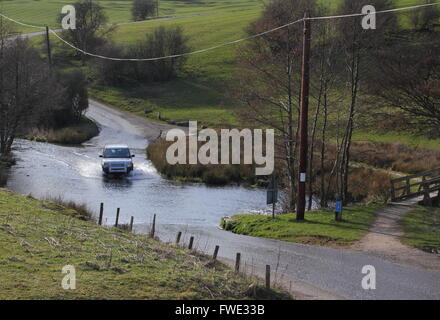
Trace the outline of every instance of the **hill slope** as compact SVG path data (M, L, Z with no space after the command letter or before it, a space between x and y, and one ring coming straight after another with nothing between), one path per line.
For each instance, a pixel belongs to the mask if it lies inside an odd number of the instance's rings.
M249 287L251 280L241 275L234 275L226 265L216 263L215 268L207 268L208 258L193 252L138 235L117 229L97 226L94 222L79 219L76 211L67 209L50 201L41 201L15 194L4 189L0 189L0 276L0 299L213 299L246 299L245 291ZM64 275L61 268L66 265L74 265L76 272L76 290L64 290L61 285Z

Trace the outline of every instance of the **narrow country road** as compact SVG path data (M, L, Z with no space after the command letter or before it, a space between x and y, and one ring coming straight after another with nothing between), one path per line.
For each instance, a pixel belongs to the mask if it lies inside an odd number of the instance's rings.
M218 229L219 220L223 216L243 212L266 212L265 191L238 187L211 188L198 184L181 184L164 180L155 170L149 161L144 159L144 149L148 142L146 138L156 138L161 130L167 130L170 126L150 122L146 119L113 109L92 100L88 115L102 127L100 135L80 147L69 147L19 140L13 149L20 160L11 173L8 187L14 191L39 197L50 196L62 196L88 205L96 211L100 201L105 203L105 220L108 225L113 222L117 206L121 208L123 222L127 222L134 215L136 232L148 232L152 214L157 214L157 235L164 241L174 241L178 230L184 233L183 242L187 242L191 234L196 238L196 248L209 254L213 252L215 245L220 245L219 257L227 261L233 261L237 252L242 253L242 268L248 273L259 274L266 264L271 265L275 279L287 287L291 286L293 292L301 298L345 299L440 299L440 273L433 272L388 261L384 258L362 252L304 245L238 235ZM108 181L102 177L97 156L102 145L116 142L125 142L136 151L135 165L137 169L133 175L122 181ZM364 290L360 284L364 275L361 271L364 265L374 265L377 275L377 290Z

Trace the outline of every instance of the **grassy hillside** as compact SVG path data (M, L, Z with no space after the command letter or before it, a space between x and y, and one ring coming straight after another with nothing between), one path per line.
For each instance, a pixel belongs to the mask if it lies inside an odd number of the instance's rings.
M243 276L234 274L224 265L216 263L215 268L205 266L209 259L199 254L154 240L117 229L100 227L91 221L80 220L76 211L67 209L50 201L41 201L15 194L4 189L0 189L0 272L0 299L213 299L247 299L245 292L250 284L250 279ZM61 283L64 275L61 271L64 265L74 265L77 276L76 290L62 290Z
M177 79L173 81L122 88L106 86L94 86L90 91L91 96L113 106L144 116L144 109L155 110L150 116L154 120L158 110L161 112L161 117L176 121L196 120L210 126L239 125L233 111L239 108L237 102L227 98L227 93L234 84L231 80L236 69L235 60L236 45L189 57L185 72ZM142 38L155 27L160 26L180 25L190 40L189 44L193 50L202 49L240 38L245 35L244 28L259 16L263 7L263 2L256 0L240 0L232 2L226 0L170 1L160 2L160 16L178 16L196 14L206 15L180 19L118 26L113 38L118 44L128 44ZM30 0L2 1L3 12L27 22L43 24L56 14L57 8L69 1L65 0L40 0L36 9L35 1ZM440 149L440 139L432 140L414 137L400 133L376 134L363 130L355 132L355 140L391 142L396 141L429 148ZM111 22L131 21L130 13L131 1L110 1L102 0L98 2L105 8ZM395 0L396 7L425 3L421 0ZM333 9L337 7L339 0L331 1Z
M134 112L142 115L145 108L161 112L162 116L177 121L195 119L211 125L230 124L235 124L235 118L232 111L238 106L225 96L235 69L234 59L235 55L235 46L230 46L221 49L189 57L184 73L177 79L172 81L127 88L105 87L96 87L91 90L91 95L97 99L128 111ZM193 49L207 48L223 42L238 39L245 35L244 28L259 16L260 10L249 10L244 12L226 13L144 24L138 24L119 26L113 38L118 43L128 44L142 38L155 27L161 25L168 26L179 24L190 39L189 44Z
M227 98L227 93L234 84L231 80L236 70L235 54L237 45L233 45L198 55L190 56L184 73L177 79L173 81L162 83L143 85L128 88L102 87L96 86L90 93L97 99L122 109L144 115L144 109L150 109L160 111L162 116L175 121L196 120L205 124L217 126L224 124L237 125L237 121L233 111L240 107L238 103ZM209 16L199 16L176 20L119 26L113 38L118 44L128 44L142 38L155 27L161 25L167 26L176 25L182 26L186 35L190 38L190 45L193 50L211 47L226 42L238 39L245 35L245 28L261 14L263 6L254 4L247 7L243 5L240 10L212 11ZM396 0L396 6L414 5L421 2L417 0ZM396 141L394 137L388 137L387 142ZM440 147L440 141L435 141L434 145ZM337 1L332 2L336 8ZM425 143L423 146L432 147Z
M0 4L0 12L22 22L33 25L48 25L56 28L60 27L56 24L56 18L64 5L70 5L76 1L68 0L18 0L10 1L2 0ZM245 10L256 7L260 7L262 2L258 0L236 0L232 1L226 0L160 0L159 11L159 16L162 17L212 13L231 12ZM116 23L132 21L131 12L132 0L121 1L115 0L94 0L104 8L109 18L109 23ZM20 26L19 30L25 32L33 31L32 29Z

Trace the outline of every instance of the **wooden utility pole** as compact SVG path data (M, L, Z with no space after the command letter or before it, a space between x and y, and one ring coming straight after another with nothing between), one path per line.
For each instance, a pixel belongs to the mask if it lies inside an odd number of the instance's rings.
M306 12L304 16L304 35L303 42L302 65L301 99L300 120L300 148L298 176L297 205L297 213L296 220L304 220L306 197L306 182L308 143L308 115L309 93L310 71L311 31L311 26L308 12Z
M50 43L49 32L49 28L50 27L46 26L46 40L47 50L49 66L50 68L52 65L51 48Z
M156 3L156 15L158 18L159 14L159 0L157 0Z

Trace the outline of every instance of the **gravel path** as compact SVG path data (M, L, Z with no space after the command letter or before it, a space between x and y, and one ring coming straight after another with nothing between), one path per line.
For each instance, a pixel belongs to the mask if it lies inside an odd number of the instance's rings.
M358 242L352 246L352 249L362 251L400 264L404 264L426 270L440 272L440 255L436 254L431 254L403 244L400 240L404 235L399 224L399 220L408 212L413 208L406 206L393 205L389 206L378 213L378 217L368 234Z

